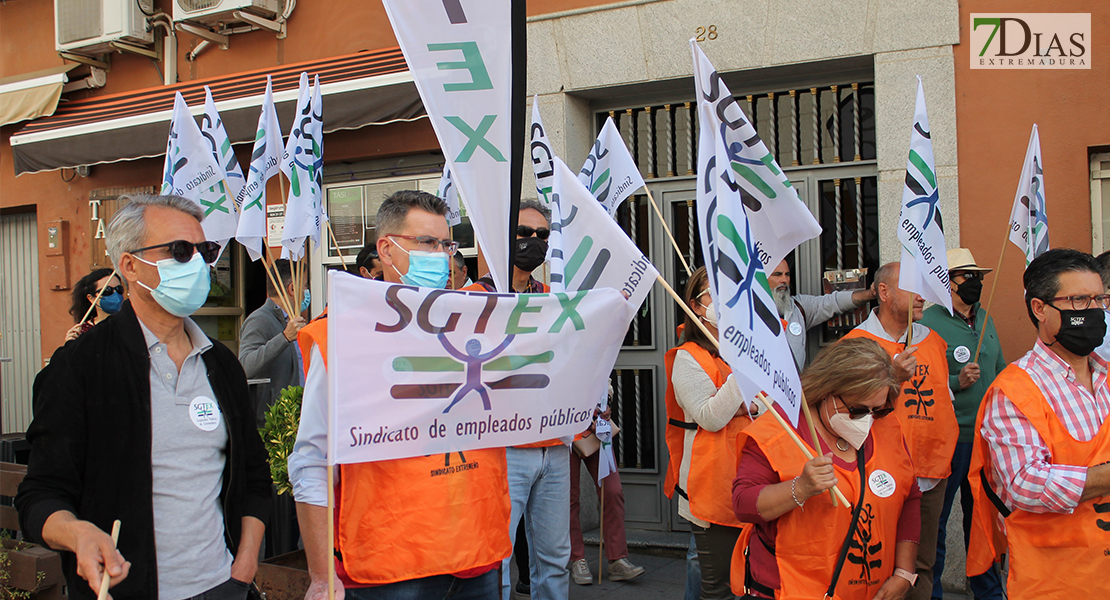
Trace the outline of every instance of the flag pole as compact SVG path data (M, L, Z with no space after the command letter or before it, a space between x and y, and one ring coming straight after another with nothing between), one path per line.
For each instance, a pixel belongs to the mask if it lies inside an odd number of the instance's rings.
M109 276L103 287L101 287L89 308L81 319L78 324L82 324L86 322L93 309L94 309L96 304L101 298L111 281L112 277L116 276L117 272L114 268L112 272Z
M811 438L813 441L814 448L819 450L820 446L819 447L818 435L813 417L809 405L803 391L802 396L802 402L801 404L803 412L811 433ZM835 508L837 505L837 500L836 496L830 488L829 492L832 504Z
M604 486L603 483L600 487L599 504L600 508L599 523L599 552L598 575L598 584L601 585L602 581L602 567L604 563L603 558L604 536ZM599 461L601 458L599 455Z
M649 188L645 184L644 189L650 202L662 225L676 252L681 261L688 277L693 273L676 241L666 222L666 221L658 205L654 199Z
M999 259L994 278L992 282L991 291L986 307L985 313L981 322L982 324L975 354L972 362L977 364L979 357L985 331L989 317L998 280L1006 247L1009 245L1009 226L1006 231L1007 235L1005 239L1000 252Z
M691 319L714 345L719 349L719 342L716 336L710 333L707 328L687 304L665 280L660 274L657 278L657 280L677 303L683 308L685 312Z
M794 443L801 449L807 460L812 460L814 456L797 435L793 429L772 406L764 393L761 392L755 396L766 407L767 412L771 413L776 420L788 434ZM842 502L847 508L851 509L851 504L836 485L828 490L833 493L835 498Z
M105 568L100 585L97 598L99 600L105 600L108 596L108 591L111 577L107 569ZM114 548L117 546L121 524L121 520L116 519L113 524L111 536Z
M263 240L266 252L262 257L264 269L272 284L278 291L279 300L281 301L283 309L289 314L290 318L294 318L289 305L289 301L281 284L280 274L277 271L277 267L272 255L268 240Z
M335 596L335 588L334 584L335 574L335 563L334 550L335 546L334 511L334 466L328 463L327 468L327 486L328 490L327 497L327 537L328 547L327 566L328 588L328 600L334 600Z
M910 299L908 303L907 322L906 343L904 348L908 348L912 345L913 329L912 331L914 303L914 292L910 292Z

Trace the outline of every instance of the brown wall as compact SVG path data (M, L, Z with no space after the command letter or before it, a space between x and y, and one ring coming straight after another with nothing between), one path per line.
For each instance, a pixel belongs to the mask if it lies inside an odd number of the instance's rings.
M1090 204L1089 151L1110 145L1110 12L1106 0L1074 0L1058 7L1031 0L977 0L960 2L960 44L954 48L958 142L961 245L970 248L979 264L996 269L1033 123L1038 125L1044 168L1046 197L1051 246L1091 251L1092 227ZM1092 33L1089 48L1090 70L971 70L970 49L970 13L996 13L1047 12L1051 10L1092 13ZM1025 311L1021 278L1025 261L1019 248L1007 242L1001 270L989 275L983 299L985 305L993 277L998 279L992 312L1007 360L1016 360L1031 347L1037 335Z

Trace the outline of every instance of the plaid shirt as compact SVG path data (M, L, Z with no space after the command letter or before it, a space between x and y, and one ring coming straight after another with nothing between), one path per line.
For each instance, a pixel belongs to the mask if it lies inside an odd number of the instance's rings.
M1049 512L1070 513L1078 504L1086 483L1087 467L1054 464L1049 450L1039 434L1022 413L996 388L991 388L987 398L989 404L980 430L988 444L992 465L989 475L991 485L1008 508L1040 513ZM1110 390L1107 386L1108 363L1093 353L1090 358L1094 396L1078 382L1072 368L1038 339L1033 349L1014 364L1028 373L1071 436L1082 443L1091 440L1098 432L1110 412Z

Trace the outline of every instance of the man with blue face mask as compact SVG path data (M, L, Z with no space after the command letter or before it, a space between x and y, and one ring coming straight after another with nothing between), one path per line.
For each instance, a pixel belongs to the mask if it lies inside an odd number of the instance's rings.
M62 552L70 598L95 598L104 572L109 573L113 598L243 599L254 577L265 523L270 513L270 472L247 391L246 378L233 352L208 338L189 316L207 300L210 279L209 264L216 260L220 245L205 240L200 206L177 196L128 196L107 229L107 248L129 290L129 298L114 317L57 351L34 385L36 413L26 435L32 446L28 469L16 499L23 531L29 538ZM117 547L107 533L116 519L122 521Z
M327 511L327 313L300 330L299 341L307 370L300 425L296 444L288 462L311 581L305 600L327 599L328 560L335 560L336 598L341 590L347 600L405 598L489 599L497 595L497 567L512 551L507 529L510 508L504 448L499 448L336 466L334 515ZM422 191L397 191L383 202L376 216L377 246L386 284L443 289L448 279L450 256L457 251L457 243L450 240L445 201ZM327 522L335 518L335 548L328 548ZM458 470L448 477L437 476L446 466ZM383 365L367 365L366 369L382 369Z

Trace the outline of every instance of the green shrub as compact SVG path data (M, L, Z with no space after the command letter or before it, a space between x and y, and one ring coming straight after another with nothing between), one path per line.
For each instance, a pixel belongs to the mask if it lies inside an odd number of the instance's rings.
M276 485L278 494L292 493L292 488L289 480L287 460L293 449L296 439L299 425L303 388L299 386L289 386L281 391L280 396L266 412L264 425L259 431L268 453L272 479Z

